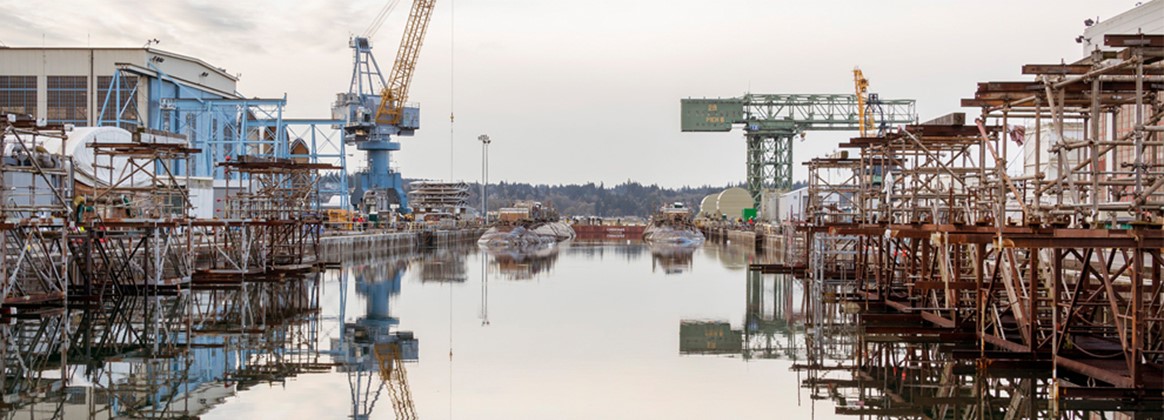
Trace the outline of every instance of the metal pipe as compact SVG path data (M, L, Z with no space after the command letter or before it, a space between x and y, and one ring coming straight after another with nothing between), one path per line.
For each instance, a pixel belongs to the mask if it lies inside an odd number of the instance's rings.
M1052 85L1053 88L1060 89L1069 85L1094 78L1097 76L1105 74L1109 72L1121 69L1137 63L1142 63L1142 60L1138 57L1109 66L1090 71L1082 75L1068 78L1065 79Z
M1136 196L1141 196L1143 189L1143 177L1146 168L1143 165L1143 156L1144 148L1142 131L1138 128L1143 128L1143 69L1142 50L1137 48L1134 51L1135 56L1132 61L1136 62L1136 69L1135 120L1133 134L1133 141L1136 143L1135 148L1135 174L1136 185L1134 191ZM1141 216L1137 214L1137 218Z
M1154 124L1158 122L1162 119L1164 119L1164 111L1161 111L1148 119L1148 124ZM1090 164L1090 158L1088 158L1076 165L1071 171L1077 171ZM1061 171L1058 178L1052 181L1058 183L1071 173ZM1125 141L1132 138L1135 132L1131 131L1125 134L1120 140ZM1108 146L1101 154L1107 153L1115 148L1115 146ZM1064 163L1061 159L1060 164Z
M997 151L990 145L990 139L987 133L982 119L976 120L983 146L990 152L995 161L999 177L1005 182L1006 186L1015 196L1022 208L1023 213L1029 213L1026 203L1022 199L1022 197L1014 187L1008 176L1005 172L1005 167L998 164L1005 161L999 158ZM1005 202L1006 198L1004 196L999 199ZM1002 223L1005 221L999 220L998 223Z
M1149 75L1140 77L1135 75L1105 75L1098 78L1098 79L1105 82L1111 81L1112 82L1133 82L1139 80L1150 82L1159 82L1164 81L1164 76L1153 76Z
M1100 146L1132 146L1136 144L1134 141L1096 141L1094 143ZM1090 146L1092 142L1070 142L1068 143L1059 145L1058 148L1067 149L1075 149ZM1164 145L1164 141L1156 141L1150 142L1146 141L1142 144L1149 145ZM1164 131L1164 127L1159 127L1159 130L1152 130L1155 131Z
M1097 79L1092 80L1091 107L1091 114L1088 120L1090 132L1087 140L1091 143L1090 153L1091 151L1092 169L1093 173L1099 173L1101 170L1099 163L1100 146L1096 142L1099 138L1099 125L1102 120L1100 116L1100 104L1099 97L1100 81ZM1098 217L1098 202L1100 193L1099 186L1099 177L1093 175L1092 180L1092 189L1089 193L1093 204L1093 210L1091 216L1093 220Z

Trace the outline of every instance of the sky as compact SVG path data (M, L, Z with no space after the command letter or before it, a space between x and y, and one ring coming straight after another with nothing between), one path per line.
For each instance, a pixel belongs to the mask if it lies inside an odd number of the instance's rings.
M481 180L482 148L476 137L487 133L493 141L489 151L489 180L553 184L599 182L609 185L629 180L665 186L735 184L745 179L745 146L741 130L725 133L680 133L679 100L688 97L732 97L747 93L853 93L852 68L858 65L881 98L916 99L921 120L960 110L960 98L972 97L977 81L1021 79L1021 64L1073 62L1083 54L1074 38L1084 31L1083 19L1112 17L1135 6L1136 1L971 1L895 0L877 1L673 0L438 0L414 77L409 99L421 106L421 129L392 158L406 178ZM243 2L179 0L155 1L100 0L42 2L31 8L26 1L0 0L6 19L0 27L0 44L15 47L58 46L136 47L158 38L156 48L196 57L241 76L237 90L249 97L288 97L287 116L327 118L336 93L347 91L353 62L348 37L362 34L388 0L321 1L252 0ZM403 0L372 39L374 53L386 73L393 60L410 3ZM813 132L793 146L797 163L829 152L854 133ZM354 151L348 166L362 165L363 156ZM805 167L796 164L793 178L805 179Z

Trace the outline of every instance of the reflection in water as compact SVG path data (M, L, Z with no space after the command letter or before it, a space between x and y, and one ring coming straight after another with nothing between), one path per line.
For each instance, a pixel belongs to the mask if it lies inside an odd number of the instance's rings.
M527 280L536 278L543 274L548 274L558 259L560 248L568 248L570 241L536 247L527 247L519 249L485 249L486 253L491 257L498 272L510 280Z
M63 344L68 327L67 317L60 311L46 313L30 314L19 317L5 317L0 325L0 335L4 343L3 362L5 374L2 379L5 404L28 404L22 409L36 414L41 418L47 418L63 409L64 399L59 397L45 400L32 398L37 394L61 387L59 365L54 373L51 359L62 357L67 350ZM10 413L7 417L13 417Z
M402 276L409 264L406 259L347 265L334 285L340 290L338 337L331 340L331 351L320 351L319 311L320 275L274 281L256 282L223 281L196 285L196 290L171 290L148 296L123 295L67 316L63 311L27 315L0 326L7 348L22 350L4 353L5 377L0 378L11 411L2 411L5 418L50 418L199 417L239 393L262 383L280 383L302 374L338 372L348 375L352 418L367 418L385 389L398 418L415 418L403 362L418 360L418 342L411 333L394 331L399 322L392 314L389 300L400 293ZM348 291L353 289L367 304L354 322L345 322L349 308ZM329 353L334 364L321 360ZM65 388L61 378L69 379Z
M648 244L652 255L652 273L658 268L663 270L664 274L679 274L691 269L693 261L693 255L698 246L684 246L665 244Z
M419 262L419 269L420 277L423 282L454 283L464 283L468 279L466 271L467 267L466 256L478 252L476 244L455 244L431 250Z
M397 419L412 418L416 416L403 362L416 362L419 357L418 341L410 331L395 331L400 319L393 317L390 302L391 298L400 294L402 277L408 266L406 260L398 259L346 266L340 278L340 324L339 337L331 340L331 354L338 366L339 371L346 373L351 395L351 418L368 419L385 388ZM366 305L364 315L358 317L354 323L346 322L348 306L347 297L348 283L354 281L357 294L364 298Z
M755 248L749 246L734 244L729 244L725 245L703 247L704 253L712 262L720 265L730 270L744 270L757 258Z
M882 419L913 418L968 418L1013 419L1058 418L1049 412L1050 378L1036 369L980 370L973 358L967 357L966 348L959 350L930 338L889 337L873 334L856 339L810 341L813 354L812 362L796 367L809 375L803 381L803 387L809 390L811 400L832 400L836 414ZM1086 411L1064 411L1064 418L1091 418Z
M777 359L802 360L805 355L803 344L804 326L804 312L797 308L803 308L804 300L801 284L788 276L765 277L758 272L749 270L746 277L745 315L742 329L732 330L729 321L718 321L684 320L680 322L680 354L698 354L739 355L746 359Z
M866 418L999 419L1052 417L1045 361L1005 360L979 365L977 342L908 333L909 317L883 315L877 305L856 304L837 286L741 269L761 257L746 248L708 245L695 251L686 267L701 266L668 276L646 275L648 247L640 243L580 243L545 256L490 255L470 248L403 257L349 262L324 274L271 282L200 284L197 289L124 297L83 308L8 315L0 325L4 346L1 419L174 417L267 418L273 408L311 400L295 408L297 417L415 418L417 411L439 412L447 399L450 410L471 418L554 418L562 412L595 418L765 418L778 410L784 418L855 416ZM1112 414L1129 408L1107 401L1064 400L1059 415L1071 418L1120 418ZM421 364L417 335L432 343L449 341L449 354L430 345ZM553 281L493 281L499 273L505 278L552 277ZM451 356L454 330L458 344L455 380ZM452 293L458 287L478 287L478 293ZM733 399L742 403L708 406L707 402ZM478 329L490 323L491 302L499 325ZM852 328L859 311L866 328ZM517 277L507 269L524 264ZM448 303L448 319L438 309ZM569 384L567 390L545 384Z
M620 240L575 240L571 242L575 245L564 249L564 252L572 256L582 256L589 260L602 260L609 253L619 257L626 261L638 261L643 255L645 247L642 241Z
M488 258L480 258L481 264L481 301L479 315L482 327L490 325L488 313L489 293L488 294L489 279L487 263L488 263Z
M259 283L219 282L195 284L195 290L160 289L142 291L143 295L121 295L66 314L63 310L23 315L0 328L7 345L4 354L4 388L6 408L20 408L2 413L6 418L63 418L189 417L202 415L232 396L259 383L279 382L303 373L327 372L330 366L320 362L315 345L319 289L318 275Z
M1013 419L1069 418L1074 419L1159 418L1162 408L1158 402L1136 403L1109 400L1053 399L1049 360L1007 359L1007 355L989 351L991 359L981 358L983 350L974 336L919 328L923 324L921 315L894 313L877 304L846 300L842 283L803 281L809 289L807 331L804 338L808 360L793 367L805 376L800 385L808 391L812 404L819 400L831 400L836 414L875 419ZM1126 410L1139 410L1134 414L1120 412Z

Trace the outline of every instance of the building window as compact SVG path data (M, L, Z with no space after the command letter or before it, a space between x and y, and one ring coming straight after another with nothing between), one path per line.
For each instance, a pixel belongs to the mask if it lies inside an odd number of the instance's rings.
M30 115L35 114L37 110L37 76L0 76L0 113Z
M110 76L99 76L97 82L97 92L96 103L104 125L113 125L117 120L121 120L121 127L128 130L133 130L138 124L137 94L136 90L138 78L134 76L121 76L119 86L113 86L114 77ZM109 94L112 88L114 93Z
M47 111L46 120L51 124L61 124L88 125L88 106L87 101L88 81L86 76L47 76Z

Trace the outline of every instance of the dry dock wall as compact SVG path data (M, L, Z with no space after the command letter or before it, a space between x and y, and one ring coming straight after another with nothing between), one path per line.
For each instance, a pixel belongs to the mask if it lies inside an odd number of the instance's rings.
M484 231L483 229L459 229L455 230L388 232L327 236L320 238L320 250L321 258L327 260L334 260L343 256L373 255L390 252L411 252L427 247L451 245L476 241Z

